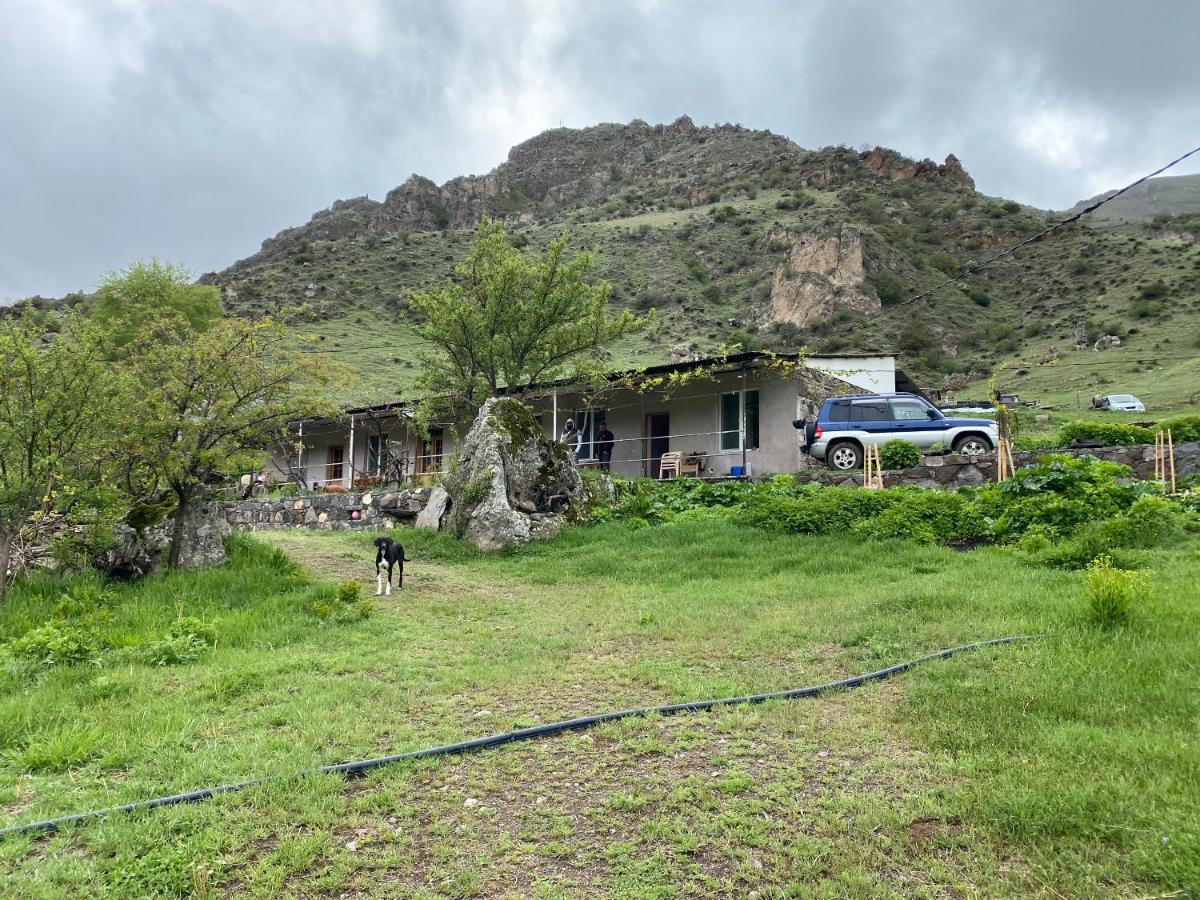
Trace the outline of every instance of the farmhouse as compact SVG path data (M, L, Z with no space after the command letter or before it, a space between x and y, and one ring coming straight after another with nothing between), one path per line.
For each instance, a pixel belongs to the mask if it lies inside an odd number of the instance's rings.
M598 380L563 379L531 386L520 392L549 438L559 435L567 418L574 421L582 434L577 461L583 466L599 466L598 437L605 424L614 437L611 470L624 475L659 477L664 454L680 454L685 470L706 477L792 472L804 465L793 420L814 413L824 397L852 392L885 392L912 388L890 354L843 354L803 357L753 351L712 358L701 358L609 374ZM412 426L408 404L399 402L351 409L336 420L308 420L294 424L292 452L276 454L269 468L274 479L299 481L310 488L333 484L349 489L387 483L432 483L456 453L456 440L469 429L470 421L440 423L425 436Z

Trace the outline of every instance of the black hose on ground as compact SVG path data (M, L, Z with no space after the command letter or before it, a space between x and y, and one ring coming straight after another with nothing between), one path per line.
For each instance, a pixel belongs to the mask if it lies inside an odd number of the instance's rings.
M718 707L761 703L773 700L813 697L838 690L854 688L870 682L883 680L926 662L943 659L965 651L1035 639L1039 636L1024 635L999 638L950 648L876 671L825 684L747 696L713 699L616 711L545 724L461 742L370 759L328 765L297 772L289 776L273 776L236 782L148 800L0 829L0 838L32 833L57 831L61 828L116 814L196 802L273 781L319 774L359 775L373 769L405 761L473 752L510 743L584 729L627 718L711 710Z

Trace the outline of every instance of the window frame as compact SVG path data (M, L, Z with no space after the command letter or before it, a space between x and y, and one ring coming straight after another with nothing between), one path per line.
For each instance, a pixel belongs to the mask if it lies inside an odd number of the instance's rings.
M607 420L607 408L601 407L587 407L573 412L571 417L580 433L580 440L579 447L576 457L577 461L594 461L598 459L595 453L596 436L599 430L599 422ZM586 421L589 430L585 432L582 426Z
M755 388L741 388L730 391L719 391L717 398L717 425L716 423L718 453L736 453L761 449L761 389ZM725 397L737 396L737 428L727 429L723 420L725 411L724 407ZM754 394L756 440L749 441L747 396ZM736 435L736 445L729 447L724 446L727 435Z
M931 421L929 414L929 406L922 401L916 398L889 398L889 406L892 421L899 422L927 422ZM920 415L912 418L903 418L897 415L897 409L905 405L910 405L920 409Z
M383 474L389 462L389 443L390 435L386 434L370 433L367 437L365 466L367 476L379 476Z

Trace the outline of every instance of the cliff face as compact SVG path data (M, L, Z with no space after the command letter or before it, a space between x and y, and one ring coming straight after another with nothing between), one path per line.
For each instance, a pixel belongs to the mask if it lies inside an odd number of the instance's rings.
M769 320L803 326L843 308L866 313L878 312L881 308L880 300L867 282L864 264L864 238L861 230L849 226L837 225L796 233L780 228L773 229L769 237L775 243L786 243L788 248L774 273L770 295Z

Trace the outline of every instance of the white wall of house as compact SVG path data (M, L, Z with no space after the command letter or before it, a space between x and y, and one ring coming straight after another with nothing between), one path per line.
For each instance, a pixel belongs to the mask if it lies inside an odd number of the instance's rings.
M890 355L864 356L831 354L811 357L805 361L809 367L828 374L861 388L866 392L888 393L896 391L895 375L896 371L895 357Z
M657 458L648 436L651 416L667 415L670 435L656 450L703 454L703 476L729 475L733 468L744 465L751 475L796 471L800 464L799 437L791 422L799 415L801 398L796 381L770 377L760 378L752 371L745 373L727 373L689 385L666 397L620 389L596 401L595 417L603 416L616 440L611 470L628 476L652 473L652 458ZM757 392L758 440L755 446L748 440L744 454L741 445L741 419L754 405L744 395ZM561 393L558 398L558 429L569 416L579 421L584 402L578 393ZM532 403L548 437L553 433L553 399L545 398ZM738 413L724 424L734 427L722 437L722 395L732 394ZM585 463L595 458L585 445L580 462Z
M378 474L378 465L374 463L371 452L372 438L379 434L385 447L392 442L398 443L407 453L407 471L411 477L419 467L426 471L444 469L456 449L453 429L444 429L442 437L442 459L418 462L422 450L420 440L399 417L388 417L379 424L356 416L352 436L349 421L305 423L302 435L304 447L299 469L308 485L314 487L333 482L349 488L358 476ZM268 465L269 472L276 480L286 480L295 464L295 458L287 462L277 456ZM341 447L341 468L330 464L331 447Z
M799 380L752 368L695 380L667 396L624 389L612 391L595 400L594 420L604 419L616 438L611 470L629 476L655 473L662 452L680 451L702 455L702 476L713 477L729 475L736 466L753 476L796 471L801 465L800 437L791 422L813 413L812 403L824 397L807 397ZM339 482L348 487L352 476L368 473L368 437L377 427L359 417L351 442L348 421L307 424L304 436L304 470L309 486L327 483L335 474L328 467L330 446L342 446L344 460ZM865 391L895 391L895 362L893 356L825 356L810 358L807 365ZM557 419L552 395L529 402L548 437L556 438L567 418L574 417L582 428L586 421L585 402L580 391L562 390L557 395ZM410 476L414 471L421 451L417 436L410 432L402 418L392 417L386 421L385 437L403 442L408 451ZM454 428L443 429L443 470L457 451ZM655 443L648 437L654 416L666 416L667 437ZM758 441L748 432L755 398L758 404ZM585 446L579 462L595 464L594 448ZM276 459L272 467L284 478L288 469ZM460 423L458 430L465 435L471 423ZM728 412L723 423L722 403Z

